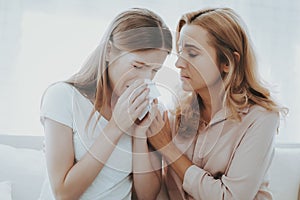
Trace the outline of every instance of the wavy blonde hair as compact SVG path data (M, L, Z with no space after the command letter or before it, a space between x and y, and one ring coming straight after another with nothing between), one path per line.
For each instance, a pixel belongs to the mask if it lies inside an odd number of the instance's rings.
M270 92L262 83L257 72L257 65L255 55L245 28L241 25L244 24L239 16L230 8L217 8L215 9L206 9L187 13L182 16L177 26L176 44L176 48L178 52L178 42L181 30L184 25L197 25L202 27L208 32L209 44L216 50L217 60L217 64L220 68L220 64L224 63L229 65L229 73L223 73L222 75L225 91L223 102L223 104L229 108L232 114L231 118L237 120L241 119L237 111L251 105L256 104L261 106L270 111L275 111L287 114L287 109L279 106L271 97ZM197 98L199 110L203 107L201 98L195 94L193 94L184 99L183 105L192 105ZM187 109L187 106L176 111L177 119L183 118L181 116L182 110ZM236 52L240 55L240 59L235 59L234 53ZM195 114L186 114L190 117Z
M108 67L108 62L106 58L108 51L109 40L116 49L123 51L143 51L153 49L162 49L170 53L172 49L172 36L170 30L159 16L150 10L142 8L132 8L117 15L106 31L100 43L83 65L78 73L75 74L69 79L66 82L72 85L76 88L85 96L89 99L94 102L94 111L91 115L90 119L95 112L97 111L101 112L105 105L109 105L112 93L112 91L109 85Z

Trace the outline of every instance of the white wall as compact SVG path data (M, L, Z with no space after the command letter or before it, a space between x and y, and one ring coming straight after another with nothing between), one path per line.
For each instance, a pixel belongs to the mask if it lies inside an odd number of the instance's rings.
M297 131L297 124L300 119L300 104L296 103L300 100L299 88L300 84L300 37L300 14L300 2L296 0L275 2L269 0L263 1L256 0L236 1L231 0L221 4L216 1L193 1L167 0L162 1L154 0L150 1L144 0L123 0L107 1L105 4L95 0L66 0L62 1L56 0L39 1L35 0L0 0L0 97L1 101L0 108L0 134L27 134L42 135L43 131L39 121L39 108L40 98L47 85L55 81L64 80L77 71L88 55L98 43L105 28L115 15L127 8L134 7L146 7L160 14L165 20L172 30L175 30L177 20L183 13L205 7L224 6L234 8L242 17L247 25L258 55L261 75L272 85L279 101L290 108L289 118L282 122L281 133L278 138L282 142L300 142L300 135ZM173 66L175 56L171 56L166 64L168 68L159 73L158 78L163 79L173 84L175 78L170 79L166 74L172 73L176 78L176 71Z

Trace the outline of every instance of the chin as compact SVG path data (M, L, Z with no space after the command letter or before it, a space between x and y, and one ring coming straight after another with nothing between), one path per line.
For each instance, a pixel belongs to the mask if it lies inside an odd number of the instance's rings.
M194 91L194 90L190 84L182 83L181 86L183 90L187 92L191 92Z

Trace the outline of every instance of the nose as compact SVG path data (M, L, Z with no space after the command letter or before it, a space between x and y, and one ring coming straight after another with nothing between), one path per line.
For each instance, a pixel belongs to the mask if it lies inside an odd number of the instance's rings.
M186 62L182 57L178 56L177 61L175 63L176 68L183 69L181 68L186 68Z

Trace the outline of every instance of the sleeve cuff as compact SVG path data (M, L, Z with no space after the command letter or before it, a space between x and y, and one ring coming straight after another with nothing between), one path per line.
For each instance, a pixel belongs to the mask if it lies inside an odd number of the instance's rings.
M192 196L196 196L199 194L194 194L194 192L197 192L199 187L199 182L200 184L202 177L207 173L202 169L200 168L195 165L191 165L187 170L184 176L183 183L183 188L186 192Z

